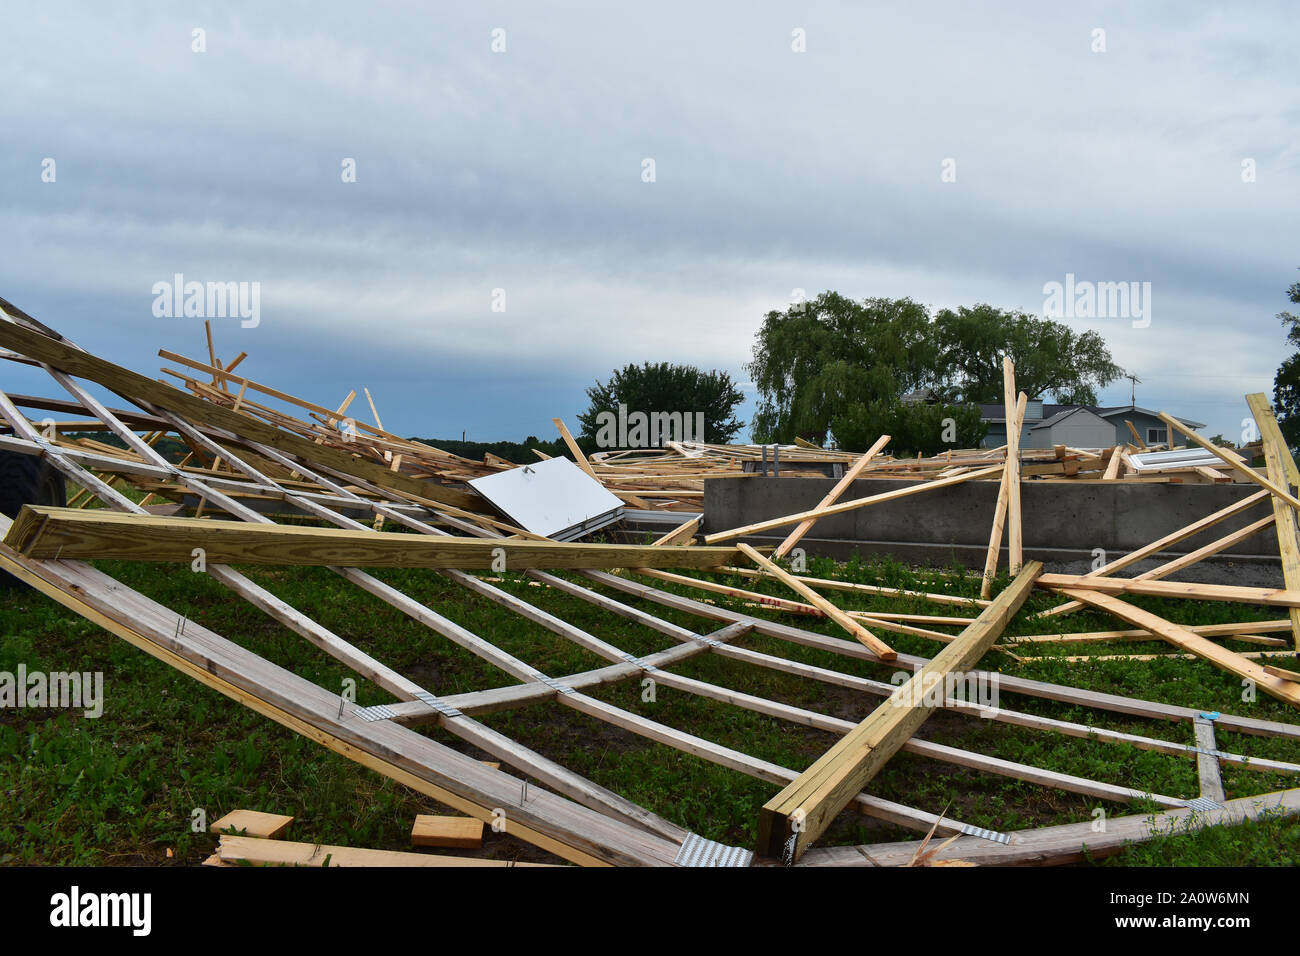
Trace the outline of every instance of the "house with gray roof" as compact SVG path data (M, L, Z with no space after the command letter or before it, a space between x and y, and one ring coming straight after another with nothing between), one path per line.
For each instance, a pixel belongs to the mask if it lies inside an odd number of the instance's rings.
M1168 429L1155 411L1133 405L1110 407L1053 404L1032 400L1027 403L1020 439L1021 448L1049 448L1055 445L1064 445L1077 448L1100 448L1132 443L1137 444L1126 422L1131 422L1142 442L1148 446L1165 445L1169 442ZM988 432L981 443L982 447L997 447L1007 443L1006 408L1001 404L980 404L981 419L988 424ZM1193 431L1206 426L1202 423L1174 416L1181 423Z

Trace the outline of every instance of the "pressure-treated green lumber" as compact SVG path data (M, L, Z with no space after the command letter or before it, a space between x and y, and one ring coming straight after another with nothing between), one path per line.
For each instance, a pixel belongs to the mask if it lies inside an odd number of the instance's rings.
M509 570L632 567L673 568L707 568L739 560L740 551L729 547L640 546L550 542L507 538L430 537L423 535L156 516L28 505L20 512L4 541L32 558L117 559L191 564L200 548L206 564L249 564L368 567L443 568Z
M763 807L760 815L758 853L791 864L823 833L836 816L883 767L929 716L936 698L941 702L945 695L933 693L937 682L941 686L947 675L973 667L1002 633L1007 623L1024 602L1042 570L1041 562L1029 561L1020 573L962 633L904 684L859 725Z

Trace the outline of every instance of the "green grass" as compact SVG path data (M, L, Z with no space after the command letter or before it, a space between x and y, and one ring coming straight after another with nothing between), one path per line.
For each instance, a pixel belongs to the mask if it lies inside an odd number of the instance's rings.
M59 864L194 864L213 851L215 837L191 831L196 809L210 821L236 807L296 815L292 837L312 841L407 850L414 814L440 811L428 800L259 716L106 633L35 591L0 591L0 669L104 671L106 704L100 720L54 710L0 710L0 862ZM552 702L482 717L483 722L622 795L711 839L752 846L758 809L776 787L600 723ZM352 643L440 695L515 683L511 678L323 568L248 568L247 575ZM1109 815L1155 811L1153 803L1115 804L899 753L869 787L873 794L1000 831L1088 820L1099 806ZM1169 652L1160 642L1034 647L1041 657L1019 663L993 652L982 663L1005 673L1204 709L1294 723L1294 711L1266 696L1245 703L1240 681L1199 661L1065 663L1062 655ZM923 726L920 737L990 755L1180 798L1198 794L1193 760L1031 730L940 711ZM182 567L103 562L100 568L169 607L331 691L340 691L352 672L206 577ZM591 690L602 700L791 769L803 769L834 743L835 736L657 685L652 702L636 680ZM606 661L431 572L374 572L444 615L554 677L600 666ZM1162 837L1105 862L1109 865L1255 865L1296 862L1300 822L1267 818L1254 824ZM880 699L712 655L699 655L675 667L678 673L856 722ZM673 646L673 640L513 573L498 585L638 656ZM813 561L810 575L976 596L980 579L959 569L914 569L888 560ZM1127 717L1003 692L1001 706L1190 744L1190 725ZM749 633L738 645L886 682L899 670ZM1271 619L1268 608L1140 598L1134 602L1182 624ZM846 810L821 840L826 845L913 839L917 834ZM1116 628L1110 617L1083 610L1044 627L1026 617L1057 602L1036 591L1007 634ZM975 609L834 591L841 607L974 617ZM1300 742L1218 732L1219 748L1300 763ZM1287 775L1226 766L1223 777L1230 799L1296 786ZM842 638L826 620L748 607L740 602L653 581L661 588ZM484 854L543 861L548 855L505 835L488 835ZM700 633L718 625L596 588ZM939 645L929 639L881 632L898 651L932 656ZM361 705L393 699L368 681L356 680ZM780 586L747 578L717 579L784 597ZM422 730L447 746L486 758L442 730Z

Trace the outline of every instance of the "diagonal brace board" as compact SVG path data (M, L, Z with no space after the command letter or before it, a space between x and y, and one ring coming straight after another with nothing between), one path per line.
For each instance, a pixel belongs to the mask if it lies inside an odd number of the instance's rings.
M884 660L893 660L897 656L895 651L831 602L746 544L740 543L738 549L765 572L776 578L806 599L815 607L867 647L874 651Z
M1135 626L1144 628L1156 636L1207 661L1218 668L1250 681L1270 695L1295 706L1300 706L1300 686L1269 673L1262 666L1153 613L1096 590L1086 589L1086 585L1078 588L1061 588L1062 592L1095 608L1109 612Z
M854 798L923 723L934 707L925 691L952 672L972 668L1000 635L1012 616L1022 606L1042 570L1041 563L1030 560L1007 588L954 640L860 724L761 809L757 854L778 858L791 865L823 833L838 813Z
M848 489L859 475L892 438L888 435L883 435L854 464L816 507L820 509L835 504L844 491ZM783 540L774 553L775 558L784 557L815 524L817 519L805 519Z

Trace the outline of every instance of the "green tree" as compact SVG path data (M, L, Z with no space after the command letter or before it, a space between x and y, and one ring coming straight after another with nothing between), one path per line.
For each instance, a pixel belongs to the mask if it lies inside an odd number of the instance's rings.
M703 440L712 443L727 443L733 440L743 424L734 414L745 397L728 373L716 370L705 372L694 366L647 362L640 365L630 364L613 372L606 383L597 382L585 391L591 404L578 418L581 428L581 444L595 448L602 424L609 421L601 418L603 412L618 417L620 404L625 406L628 417L638 413L648 416L658 413L702 414L704 426ZM702 439L692 431L693 441Z
M1273 404L1281 432L1289 447L1294 448L1300 446L1300 351L1283 361L1275 376ZM1287 331L1287 341L1292 346L1300 350L1300 315L1284 311L1276 315ZM1286 292L1291 303L1300 304L1300 282L1292 284Z
M1050 395L1061 404L1097 405L1099 390L1119 378L1123 371L1112 359L1104 340L1096 331L1077 332L1058 322L980 304L975 306L941 310L935 316L934 333L938 355L937 372L950 396L971 403L1001 403L1003 399L1002 356L1009 355L1015 364L1017 389L1024 391L1031 400Z
M844 448L865 444L858 436L878 422L888 422L905 412L899 398L907 391L935 384L935 352L927 309L909 299L868 299L858 302L829 290L809 302L796 304L783 312L769 311L760 330L747 371L759 392L759 406L752 426L756 441L790 443L797 436L821 445L830 432ZM878 430L865 443L875 440Z
M1123 374L1096 332L1077 332L1060 323L985 305L940 310L932 319L928 310L910 299L871 298L858 302L828 290L810 302L766 315L747 368L758 390L759 406L754 421L755 440L789 442L796 436L821 444L829 432L845 447L855 448L870 444L881 432L891 434L893 451L932 453L946 448L975 446L987 431L974 405L1002 402L1002 357L1009 354L1016 365L1017 386L1035 400L1049 394L1065 404L1097 404L1097 391ZM937 404L903 403L902 395L917 388L933 391Z

